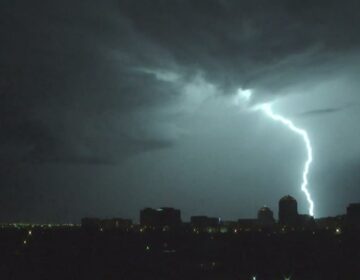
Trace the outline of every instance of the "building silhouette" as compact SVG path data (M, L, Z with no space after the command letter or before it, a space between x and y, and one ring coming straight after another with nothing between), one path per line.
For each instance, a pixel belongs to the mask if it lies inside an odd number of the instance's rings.
M129 229L132 225L132 220L128 219L118 218L105 219L86 217L81 219L81 227L88 230L92 229L111 230L125 230Z
M265 207L263 207L259 209L257 219L258 217L258 224L263 227L266 227L273 226L275 222L273 214L273 211L270 210L270 208L263 206Z
M150 208L146 208L140 211L140 223L142 226L161 227L167 226L171 227L173 226L177 226L181 224L181 214L180 210L168 207L164 207L156 209Z
M351 227L360 227L360 203L350 203L347 208L346 219L346 223Z
M237 224L239 229L244 230L251 230L255 228L257 228L257 219L248 219L244 218L242 219L238 219Z
M214 227L218 227L220 224L220 219L216 217L200 216L192 216L190 220L191 225L194 227L203 228Z
M191 216L190 221L191 230L196 233L203 232L212 233L219 232L221 229L221 219L217 217L199 216Z
M279 202L279 222L281 225L290 226L296 226L298 222L299 217L297 207L297 201L292 196L288 195L283 197L282 197Z
M304 229L311 229L315 228L316 224L315 225L315 220L313 216L306 214L300 214L298 217L298 226Z

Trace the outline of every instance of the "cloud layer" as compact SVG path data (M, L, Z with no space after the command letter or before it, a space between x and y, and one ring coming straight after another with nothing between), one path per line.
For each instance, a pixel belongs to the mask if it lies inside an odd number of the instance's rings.
M319 77L337 73L344 63L357 56L360 40L359 28L360 18L353 12L360 9L359 1L348 1L340 5L338 1L231 1L224 0L174 1L157 0L151 1L79 1L5 1L0 13L2 41L0 60L0 121L0 158L5 161L96 163L116 163L127 157L144 151L169 147L175 143L179 133L175 120L187 106L199 99L201 90L221 94L235 94L238 87L255 89L257 98L271 99L278 94L284 94L288 88L314 83L314 76Z

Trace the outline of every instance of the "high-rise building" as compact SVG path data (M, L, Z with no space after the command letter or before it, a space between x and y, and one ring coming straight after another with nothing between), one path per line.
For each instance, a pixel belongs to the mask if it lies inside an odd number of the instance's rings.
M160 227L167 226L176 226L181 224L181 214L180 210L168 207L164 207L156 209L150 208L146 208L140 211L140 224L146 226Z
M274 225L274 222L273 211L270 210L270 208L263 206L265 207L260 208L258 212L258 224L263 227L268 227Z
M292 196L288 195L283 197L282 197L279 202L279 222L281 225L292 226L296 226L298 222L298 218L297 201Z
M346 218L346 222L349 226L353 226L360 227L360 203L352 203L348 205L347 209Z

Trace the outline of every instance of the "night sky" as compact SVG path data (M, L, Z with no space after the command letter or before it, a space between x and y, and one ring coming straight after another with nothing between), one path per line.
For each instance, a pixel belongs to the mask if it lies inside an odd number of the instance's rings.
M281 1L255 0L240 1L216 0L147 0L101 1L89 0L41 1L1 0L0 9L0 221L57 222L77 222L85 216L137 218L139 210L144 207L172 206L181 209L184 221L192 215L208 215L231 219L254 217L261 206L268 205L277 215L277 204L280 197L287 194L297 197L300 213L307 213L307 201L300 189L302 169L306 154L302 140L283 126L235 101L239 89L251 89L253 93L252 105L273 101L273 109L307 130L313 145L314 159L309 178L309 188L315 203L315 217L343 214L348 203L360 201L360 93L360 1L305 0Z

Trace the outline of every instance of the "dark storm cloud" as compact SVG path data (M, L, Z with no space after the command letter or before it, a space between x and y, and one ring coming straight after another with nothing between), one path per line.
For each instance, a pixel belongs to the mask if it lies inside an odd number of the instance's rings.
M171 101L176 90L172 84L157 80L153 74L139 72L134 69L137 65L135 43L132 50L133 56L126 52L132 43L126 31L126 25L116 11L119 7L110 2L101 9L92 0L81 4L72 2L52 3L45 1L36 1L32 3L24 1L8 2L6 9L2 9L3 31L1 59L1 120L0 127L2 132L1 159L37 162L51 161L70 162L111 163L138 152L171 146L171 140L151 134L151 120L142 119L143 123L138 125L137 111L142 112ZM109 54L115 46L126 53L123 60Z
M329 59L338 58L347 53L358 50L360 40L358 28L353 28L359 24L359 19L353 12L360 4L354 0L341 5L336 1L268 1L155 1L145 3L141 1L121 1L122 12L131 19L137 31L172 53L177 63L205 72L207 79L218 83L230 92L239 86L262 89L274 92L294 83L311 80L314 75L318 76L327 72L338 70L338 64L334 70L329 65Z
M345 105L347 106L334 107L324 108L312 110L307 111L300 114L299 116L306 117L311 117L315 116L331 114L340 112L349 108L353 106L349 105Z
M173 116L160 113L160 109L178 101L186 84L191 83L196 75L200 73L208 83L214 84L219 91L232 94L238 87L253 88L261 94L275 94L288 86L300 83L311 83L314 76L326 75L339 69L342 56L357 53L360 41L359 29L360 19L354 11L360 10L359 1L348 1L340 5L338 1L244 1L209 0L190 1L178 0L124 1L3 1L0 14L1 23L0 85L1 89L0 116L1 141L0 154L2 159L36 162L53 161L68 162L113 163L139 152L172 146L174 138L159 121ZM178 81L158 76L156 70L179 75Z

